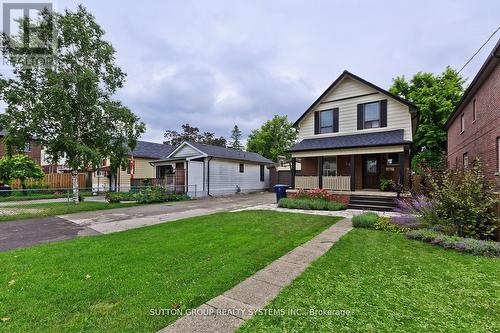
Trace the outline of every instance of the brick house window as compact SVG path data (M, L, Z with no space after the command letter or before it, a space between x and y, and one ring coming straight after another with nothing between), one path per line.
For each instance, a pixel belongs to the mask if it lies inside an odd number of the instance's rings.
M476 120L476 99L474 99L472 105L472 115L473 121L472 120L473 124Z
M468 155L469 154L465 153L463 155L463 167L464 169L468 168L469 163L468 159Z
M464 114L461 115L460 129L461 129L460 133L463 133L465 129L465 121Z

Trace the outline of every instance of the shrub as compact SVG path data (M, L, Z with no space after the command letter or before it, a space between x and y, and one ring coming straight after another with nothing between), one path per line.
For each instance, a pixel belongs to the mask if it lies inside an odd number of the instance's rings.
M499 219L494 215L493 208L498 200L493 191L493 184L485 179L481 169L482 165L477 159L472 167L464 171L449 170L443 173L442 180L432 179L431 182L433 190L432 194L433 204L439 223L443 224L449 233L463 237L469 237L483 239L487 239L491 237L493 232L498 225Z
M186 194L185 194L167 193L165 196L165 201L181 201L190 200L191 198Z
M164 188L160 186L152 186L154 187L149 187L141 188L137 194L135 196L138 202L143 203L154 203L166 201L165 200L166 193Z
M108 202L113 203L118 203L122 201L135 201L137 200L134 193L130 192L108 192L105 197Z
M391 223L391 220L387 217L378 217L378 218L373 226L374 229L379 230L392 232L397 233L404 233L410 230L408 229L410 228L401 227L395 224Z
M365 228L374 228L374 227L377 222L379 217L376 213L370 212L366 213L364 213L353 217L352 219L352 223L354 227Z
M412 228L418 226L424 226L426 227L434 225L439 222L439 218L436 211L435 207L430 200L423 196L418 196L411 198L401 198L396 200L397 209L396 207L395 211L403 214L407 217L402 217L403 221L406 218L408 227ZM411 223L410 219L415 220ZM395 220L398 221L397 217Z
M345 205L334 201L330 201L322 199L297 199L283 198L278 203L278 207L285 208L293 209L316 210L327 210L334 211L341 210L345 209Z
M492 241L487 241L455 236L448 236L437 231L422 229L411 231L406 233L406 238L420 240L436 245L438 245L446 249L452 249L476 255L490 256L495 257L500 257L500 243Z

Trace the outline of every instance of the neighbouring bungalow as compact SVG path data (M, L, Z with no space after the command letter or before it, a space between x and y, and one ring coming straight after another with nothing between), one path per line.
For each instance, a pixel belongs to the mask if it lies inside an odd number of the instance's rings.
M262 191L267 189L269 185L269 171L267 167L273 162L256 153L241 151L230 148L203 144L192 142L184 142L168 155L151 163L156 168L156 178L172 188L179 192L185 192L194 197L224 195Z
M483 169L487 178L496 184L496 189L500 191L500 39L464 93L459 103L446 123L447 135L447 154L448 168L459 169L467 168L476 158L480 158L483 163Z
M319 188L335 191L349 192L353 194L359 191L381 191L381 180L392 180L393 184L402 185L406 189L410 189L410 163L411 147L417 123L417 107L403 99L345 70L304 113L293 125L298 129L300 142L290 149L292 157L292 186L296 189L312 189ZM301 174L297 175L294 166L299 160L301 164Z

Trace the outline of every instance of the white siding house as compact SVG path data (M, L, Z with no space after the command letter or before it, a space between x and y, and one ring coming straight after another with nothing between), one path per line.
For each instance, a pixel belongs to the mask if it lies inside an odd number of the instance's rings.
M193 197L228 195L238 193L246 193L262 191L269 188L269 171L267 167L273 162L258 154L249 152L239 151L234 149L191 142L184 142L173 151L167 158L150 163L156 168L157 178L165 177L165 170L175 173L173 188L184 187L186 193Z

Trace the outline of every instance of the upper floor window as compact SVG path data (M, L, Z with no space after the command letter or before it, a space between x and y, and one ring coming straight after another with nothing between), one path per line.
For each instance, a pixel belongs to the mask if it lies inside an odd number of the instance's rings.
M468 155L469 154L465 153L463 155L463 167L464 169L468 168L469 163L468 159Z
M321 111L319 115L320 121L320 133L330 133L334 131L334 129L333 110L324 110L326 111Z
M337 176L337 157L335 156L331 157L325 157L323 160L323 176Z
M376 128L380 127L380 102L371 102L373 103L369 103L363 104L363 128L367 129L370 128Z
M25 145L24 150L24 152L31 152L32 150L31 142L27 142Z
M476 99L474 99L472 105L472 114L473 122L477 121L476 120Z
M463 133L465 129L465 119L464 114L461 115L460 126L460 133Z

